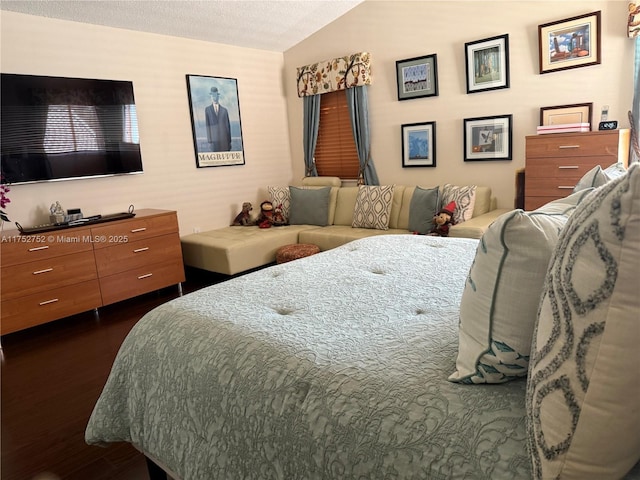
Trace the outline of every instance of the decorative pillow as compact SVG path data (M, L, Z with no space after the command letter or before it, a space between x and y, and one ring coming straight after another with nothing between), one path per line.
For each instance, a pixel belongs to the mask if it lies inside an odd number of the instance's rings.
M625 175L608 182L581 202L563 229L550 265L542 295L534 337L526 400L528 439L535 479L560 478L598 479L623 477L640 458L640 322L640 293L638 283L640 268L640 165L634 163Z
M366 228L382 230L388 230L394 190L394 185L386 186L363 186L359 186L353 216L352 227Z
M434 226L433 221L433 217L437 214L439 205L439 188L437 187L430 189L424 189L420 187L416 187L412 196L410 204L408 228L411 232L416 232L422 234L429 233Z
M464 288L460 309L459 348L455 372L449 377L450 381L465 383L501 383L527 375L529 355L538 306L547 267L559 235L568 217L561 214L548 214L515 210L501 216L493 222L482 236Z
M625 174L627 170L622 162L617 162L604 169L603 172L607 177L608 179L612 179L617 178Z
M592 187L588 187L562 198L551 201L535 210L533 211L538 213L570 215L584 198L595 189Z
M600 165L596 165L583 176L578 182L574 188L572 192L577 192L583 189L592 187L596 188L601 186L605 184L609 179L604 173Z
M285 219L289 219L290 213L290 191L288 186L282 187L268 186L267 189L270 196L270 199L275 209L278 205L282 205L282 213Z
M314 189L301 188L290 186L290 209L289 224L294 225L299 224L323 226L328 225L328 220L329 204L331 187L326 187Z
M451 201L455 201L456 207L453 217L454 222L457 224L472 219L475 202L476 185L466 186L456 186L449 184L445 184L443 188L442 202L442 206L449 204Z

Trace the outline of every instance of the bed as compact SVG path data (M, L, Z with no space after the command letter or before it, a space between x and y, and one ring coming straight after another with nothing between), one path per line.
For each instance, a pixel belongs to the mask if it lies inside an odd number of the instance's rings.
M365 238L319 254L238 277L170 301L143 316L124 341L86 429L86 442L98 445L128 441L180 480L221 479L496 479L531 478L530 463L526 448L525 379L494 385L463 385L446 380L455 369L458 342L459 302L479 240L408 235L388 235Z

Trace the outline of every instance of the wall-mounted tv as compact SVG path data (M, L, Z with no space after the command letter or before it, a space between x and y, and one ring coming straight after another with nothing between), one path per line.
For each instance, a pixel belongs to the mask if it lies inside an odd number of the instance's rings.
M138 123L132 81L122 81L41 76L1 73L0 112L0 141L2 182L13 184L136 173L143 171L139 142Z

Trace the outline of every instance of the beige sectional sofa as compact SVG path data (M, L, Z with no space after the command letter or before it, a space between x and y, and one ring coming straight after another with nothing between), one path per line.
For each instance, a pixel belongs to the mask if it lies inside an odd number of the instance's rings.
M256 226L230 226L199 233L186 235L181 238L184 261L185 265L223 274L232 275L273 263L278 249L285 245L299 243L316 244L323 251L331 249L351 241L368 236L388 234L412 234L408 227L410 206L415 186L394 185L394 189L388 230L352 227L354 209L358 193L358 186L342 186L339 177L308 177L303 180L302 185L310 188L331 187L327 226L305 225L289 225L262 229ZM449 236L454 237L480 238L489 225L498 217L509 210L496 208L496 201L491 195L491 188L478 186L476 190L473 214L471 219L450 227Z

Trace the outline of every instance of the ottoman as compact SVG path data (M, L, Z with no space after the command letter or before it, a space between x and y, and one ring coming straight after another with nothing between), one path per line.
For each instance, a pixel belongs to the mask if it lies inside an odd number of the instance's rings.
M312 255L320 252L320 248L316 245L310 244L290 244L279 248L276 253L276 263L279 264L288 262L294 260Z

